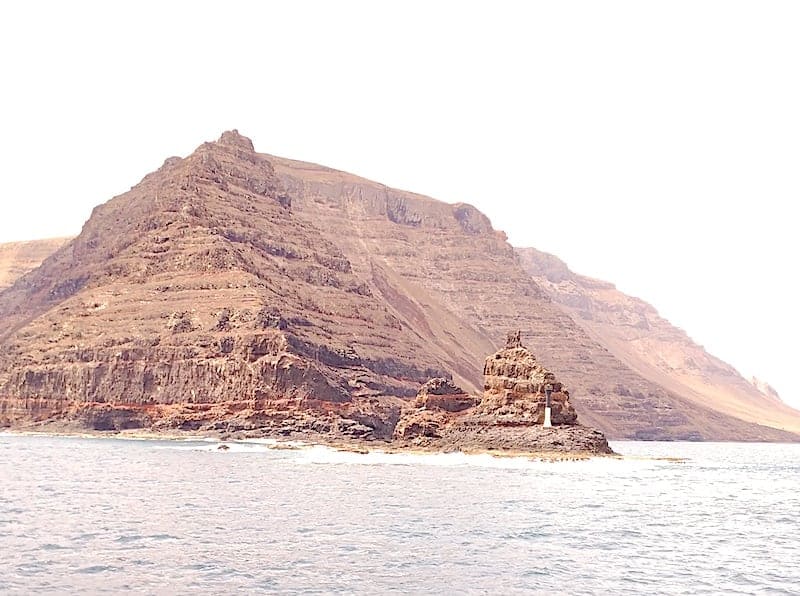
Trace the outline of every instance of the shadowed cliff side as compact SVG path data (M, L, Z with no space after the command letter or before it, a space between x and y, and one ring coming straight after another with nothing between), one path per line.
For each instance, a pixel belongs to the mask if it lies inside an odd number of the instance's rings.
M20 277L40 265L42 261L68 242L71 238L52 238L50 239L34 240L19 242L0 243L0 291L9 287Z

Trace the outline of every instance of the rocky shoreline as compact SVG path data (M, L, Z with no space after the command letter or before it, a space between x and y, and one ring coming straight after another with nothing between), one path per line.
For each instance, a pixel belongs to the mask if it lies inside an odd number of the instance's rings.
M524 449L505 446L487 447L477 444L450 442L408 443L372 440L363 440L310 433L298 433L287 435L248 431L199 433L179 430L161 431L145 429L110 431L98 431L56 421L22 427L0 428L0 435L63 437L101 439L187 442L194 441L215 443L220 452L228 451L230 444L242 443L247 444L254 441L273 441L265 445L265 449L292 450L320 446L343 452L360 454L379 453L397 454L440 455L458 453L469 455L487 455L499 458L521 458L537 461L584 461L595 458L619 458L623 456L609 449L608 452L576 449L566 451L556 445L548 449L544 443L537 449ZM556 432L553 437L558 443L560 434Z
M228 402L210 404L194 403L137 405L113 403L74 402L54 416L38 420L21 420L9 427L19 431L129 437L180 438L198 435L222 440L271 439L326 445L353 451L379 449L384 451L449 452L509 454L553 458L578 458L614 454L601 432L578 424L577 415L569 400L569 393L551 372L541 366L516 333L509 335L506 346L486 359L484 371L484 392L482 396L468 394L447 378L434 378L423 384L414 399L353 399L345 403L332 403L314 399ZM545 411L549 403L552 426L545 426Z

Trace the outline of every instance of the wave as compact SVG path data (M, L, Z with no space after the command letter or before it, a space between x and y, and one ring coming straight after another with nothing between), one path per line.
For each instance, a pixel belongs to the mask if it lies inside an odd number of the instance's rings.
M486 467L515 469L528 468L533 464L542 463L527 457L500 457L489 454L469 454L461 452L440 453L390 452L379 450L371 450L365 453L342 450L330 447L315 445L301 450L297 458L298 463L305 464L343 464L366 465L417 465L452 467Z
M300 465L316 464L429 466L440 467L470 467L518 470L539 468L551 470L560 467L573 470L588 467L597 472L610 469L619 470L624 467L651 467L655 465L669 465L671 462L659 461L648 455L617 458L596 457L574 461L541 459L534 455L451 452L447 453L403 451L385 451L378 448L369 449L365 447L352 450L294 440L284 440L272 438L254 438L234 440L226 440L200 435L177 437L140 436L135 435L99 437L95 435L71 436L78 439L125 440L151 442L154 449L164 450L213 452L221 454L270 454L274 457L291 460ZM8 432L0 430L0 435ZM26 434L12 432L7 434Z

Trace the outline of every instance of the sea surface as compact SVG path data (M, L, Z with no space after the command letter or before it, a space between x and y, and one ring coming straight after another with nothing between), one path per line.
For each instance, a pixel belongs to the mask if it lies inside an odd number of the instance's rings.
M406 594L701 594L800 594L800 445L707 443L612 443L613 448L629 458L553 463L475 455L354 454L318 447L279 449L268 442L231 443L225 452L213 441L126 440L0 434L0 594L80 593L207 594L301 593ZM652 459L660 457L687 458L681 462Z

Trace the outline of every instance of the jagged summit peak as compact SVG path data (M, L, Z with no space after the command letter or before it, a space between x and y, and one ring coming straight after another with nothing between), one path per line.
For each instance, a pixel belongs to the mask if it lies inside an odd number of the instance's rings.
M254 147L251 139L240 134L236 128L228 131L223 132L217 142L218 144L239 147L250 151L254 151Z

